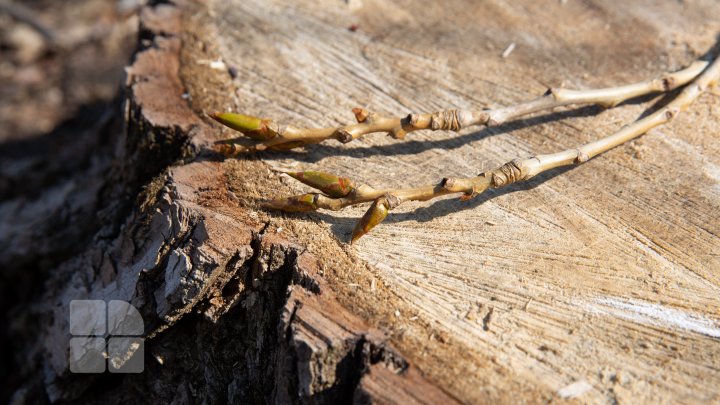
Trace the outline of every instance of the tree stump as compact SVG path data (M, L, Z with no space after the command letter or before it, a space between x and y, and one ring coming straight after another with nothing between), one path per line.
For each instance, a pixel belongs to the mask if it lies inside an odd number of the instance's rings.
M201 402L321 402L435 403L542 402L575 398L588 403L641 402L710 402L720 400L720 220L719 99L707 93L669 125L571 170L558 170L463 203L452 197L429 203L405 204L355 245L348 245L350 231L366 207L307 214L281 214L260 209L260 199L303 192L307 188L272 169L324 170L377 186L433 183L446 176L470 176L519 156L558 151L601 137L638 118L655 101L647 97L607 111L594 107L562 109L487 129L412 133L404 142L374 135L346 145L330 142L297 151L265 153L222 160L210 153L212 142L236 136L205 117L206 112L230 110L306 126L350 123L351 108L360 106L398 116L413 112L508 105L543 93L548 86L591 88L634 82L685 66L714 45L720 6L715 2L666 3L606 1L537 3L378 1L184 1L148 6L142 10L139 49L127 73L126 105L127 131L118 153L119 184L144 183L137 205L119 231L54 271L44 309L53 313L44 335L45 388L51 400ZM142 311L147 336L144 374L81 376L67 372L67 303L72 299L127 300Z

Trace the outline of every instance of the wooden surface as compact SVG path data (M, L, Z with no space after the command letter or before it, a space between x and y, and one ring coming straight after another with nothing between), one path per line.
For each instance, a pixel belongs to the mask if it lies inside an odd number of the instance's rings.
M462 401L473 402L576 398L588 403L687 402L720 401L720 138L720 98L706 94L669 125L574 169L555 171L529 182L463 202L453 199L403 205L354 247L346 246L352 226L366 207L302 215L269 215L253 206L254 199L306 190L299 184L267 168L324 170L377 186L427 185L447 176L470 176L519 156L559 151L610 133L640 116L655 100L632 103L605 112L595 108L565 109L489 129L471 129L456 133L418 132L399 142L378 134L346 145L333 142L286 154L271 153L222 163L219 168L233 174L229 188L239 200L315 254L342 303L390 334L411 363ZM189 86L194 110L231 110L300 125L350 123L355 105L396 115L455 107L464 109L506 105L538 96L549 86L589 88L643 80L686 65L715 45L720 4L714 1L666 2L583 1L447 2L349 0L293 1L232 0L211 2L190 21L204 30L205 42L227 66L237 69L237 78L225 74L220 83L196 83ZM229 138L233 133L218 129L217 138ZM503 51L514 42L515 50L503 59ZM206 67L210 61L184 60ZM185 84L194 80L186 71Z
M208 34L198 22L209 16L194 3L178 2L144 6L140 13L140 40L131 65L126 68L124 132L117 130L113 153L102 156L112 166L105 172L91 174L90 179L104 185L109 205L100 211L105 219L87 248L53 268L44 278L45 291L29 309L37 318L38 335L15 356L25 359L40 355L23 373L32 374L14 394L13 403L75 402L80 403L351 403L458 403L454 397L427 379L397 351L387 335L341 305L325 275L326 269L306 247L290 241L287 233L263 212L253 211L244 196L265 178L263 162L219 161L205 149L215 130L190 109L189 99L201 102L208 93L199 85L220 91L224 75L206 62L215 49L204 44ZM144 372L133 375L72 373L69 369L69 302L85 298L130 302L141 313L145 327L144 348L123 357L143 355ZM117 200L133 201L124 208Z

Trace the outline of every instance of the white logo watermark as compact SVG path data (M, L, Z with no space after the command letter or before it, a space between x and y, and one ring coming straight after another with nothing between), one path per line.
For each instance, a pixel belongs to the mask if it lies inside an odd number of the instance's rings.
M103 373L107 370L112 373L141 373L144 369L144 322L138 310L128 302L116 300L112 300L107 303L101 300L72 300L70 304L70 333L72 337L69 344L69 368L72 373Z

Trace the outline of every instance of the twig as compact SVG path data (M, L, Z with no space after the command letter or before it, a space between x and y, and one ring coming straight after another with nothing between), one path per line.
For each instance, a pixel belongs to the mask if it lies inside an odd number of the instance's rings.
M214 113L209 116L224 125L242 133L250 139L236 139L220 141L217 145L217 150L227 156L235 156L243 153L267 150L287 150L332 139L346 143L372 133L386 133L396 139L403 139L409 132L426 129L459 131L464 128L477 125L495 126L516 118L544 110L551 110L560 106L590 104L605 107L613 107L629 99L653 93L671 91L688 83L707 67L708 61L696 61L685 69L650 80L618 87L586 90L576 90L560 88L551 88L541 97L512 106L478 111L447 110L429 114L410 114L403 118L389 117L360 108L352 109L358 123L345 126L312 129L281 125L272 120L232 113Z
M598 155L635 138L660 125L667 123L683 111L703 92L717 85L720 77L720 58L716 58L702 73L665 107L631 124L608 136L573 149L521 159L515 159L495 169L470 178L445 178L437 184L414 188L392 189L376 189L366 185L354 186L350 180L330 174L318 172L305 172L287 173L293 177L323 192L267 201L265 207L287 211L310 211L320 209L338 210L348 206L373 201L372 205L353 230L352 243L368 232L385 218L390 210L407 201L424 201L450 194L463 193L462 200L471 198L490 188L498 188L529 179L541 173L554 168L581 164Z

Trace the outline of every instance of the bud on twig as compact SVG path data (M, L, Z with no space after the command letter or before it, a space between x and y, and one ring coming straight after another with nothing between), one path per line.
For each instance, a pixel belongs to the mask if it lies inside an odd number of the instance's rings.
M351 243L353 243L372 229L386 218L390 209L390 205L386 197L380 197L374 201L368 210L356 225L353 230Z
M697 61L683 70L665 74L660 78L623 86L588 90L555 89L540 97L510 106L476 111L451 109L429 113L414 113L404 117L392 117L369 111L363 108L353 108L353 112L357 123L337 127L307 128L280 125L271 120L231 113L217 113L209 115L215 120L252 138L256 143L229 150L221 150L225 155L271 150L282 151L319 143L333 139L345 144L372 133L385 133L396 139L404 139L408 133L419 130L448 130L455 131L475 125L496 126L514 119L545 110L552 110L560 106L591 104L608 107L616 106L626 100L648 94L669 91L687 84L704 71L710 62L705 61Z
M305 212L317 210L317 194L312 193L297 196L275 199L267 201L262 205L266 208L281 210L287 212Z
M362 123L365 122L369 115L369 113L366 109L362 108L353 108L352 111L354 114L358 123Z
M303 172L287 172L288 175L305 184L321 191L327 195L334 198L339 198L346 197L354 188L354 187L350 179L343 177L339 177L335 175L328 173L316 171L305 171Z
M218 122L230 128L240 132L249 137L255 140L261 141L270 139L276 136L277 132L269 127L271 120L246 115L230 113L221 113L218 112L208 115Z

